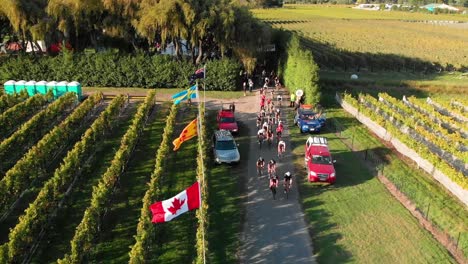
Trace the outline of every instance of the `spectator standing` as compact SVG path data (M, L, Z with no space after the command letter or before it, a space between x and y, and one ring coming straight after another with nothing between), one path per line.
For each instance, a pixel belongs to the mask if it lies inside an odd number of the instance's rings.
M250 94L252 92L254 84L253 80L250 78L248 80L249 90Z

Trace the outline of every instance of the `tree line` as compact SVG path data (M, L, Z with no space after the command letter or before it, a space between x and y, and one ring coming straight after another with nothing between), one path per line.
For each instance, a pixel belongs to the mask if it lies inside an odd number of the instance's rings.
M149 51L153 49L163 49L170 44L174 46L175 54L178 58L182 58L182 47L188 50L194 63L198 64L207 57L222 57L234 55L247 64L255 61L257 48L269 43L270 32L269 27L252 17L247 5L235 1L223 0L34 0L11 0L0 5L0 23L2 30L0 34L4 36L11 31L19 42L23 44L31 43L40 49L37 40L44 40L47 46L54 43L69 43L73 49L79 51L88 48L117 48L131 52L138 50Z

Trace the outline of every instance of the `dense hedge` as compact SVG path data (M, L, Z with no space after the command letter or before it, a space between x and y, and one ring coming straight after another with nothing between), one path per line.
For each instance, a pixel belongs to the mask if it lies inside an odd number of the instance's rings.
M318 84L319 79L318 74L319 69L313 58L311 51L304 49L301 45L299 37L297 35L293 34L289 41L288 45L287 45L283 68L280 70L283 76L286 87L292 92L301 88L304 91L305 103L310 104L315 104L319 102L321 94Z
M188 83L188 78L197 68L189 61L178 61L168 55L147 55L143 54L127 55L106 52L108 53L87 54L79 53L64 53L55 57L49 56L42 57L22 56L11 58L0 64L0 83L10 80L45 80L49 81L56 80L78 81L84 86L107 87L142 87L146 88L177 87L186 87ZM231 59L223 59L206 62L207 74L207 89L214 90L234 90L241 66L239 62Z

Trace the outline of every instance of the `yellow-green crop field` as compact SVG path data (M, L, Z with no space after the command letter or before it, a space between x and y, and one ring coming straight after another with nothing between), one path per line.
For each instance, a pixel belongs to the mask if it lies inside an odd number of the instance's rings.
M468 65L468 15L438 15L393 11L377 11L357 10L342 6L334 7L307 5L286 5L286 8L270 9L254 9L254 14L259 18L273 24L276 27L298 32L307 38L320 43L325 44L338 50L376 54L392 54L403 57L420 59L424 61L436 62L444 66L450 64L458 68ZM436 21L434 20L451 21L465 21L464 23L439 25L420 22L407 22L411 21Z

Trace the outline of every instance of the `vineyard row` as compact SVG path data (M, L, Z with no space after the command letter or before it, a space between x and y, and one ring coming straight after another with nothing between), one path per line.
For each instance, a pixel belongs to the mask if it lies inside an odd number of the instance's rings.
M136 114L133 118L131 126L127 130L121 141L119 149L116 153L110 165L102 176L98 184L94 187L90 205L88 206L80 223L77 227L73 238L70 243L71 245L71 251L58 261L58 263L81 263L86 255L90 253L98 236L102 220L107 210L112 198L116 184L124 171L127 163L130 158L142 132L149 114L153 108L155 101L155 92L153 91L148 93L144 102L139 107Z
M19 222L10 232L8 237L9 241L0 247L0 263L12 263L27 259L31 253L31 251L41 238L47 225L54 219L56 210L60 207L63 200L71 189L82 168L93 156L95 151L95 147L101 140L105 139L107 134L112 128L125 102L124 96L117 96L110 104L100 115L85 133L79 142L76 143L71 151L70 150L58 169L54 172L54 176L47 181L37 196L34 202L29 205L24 214L19 218Z

